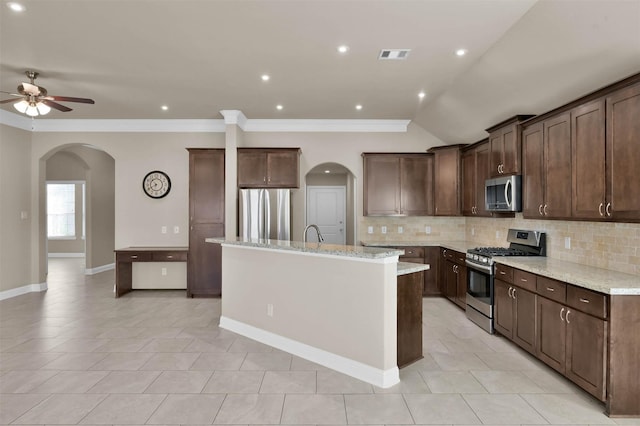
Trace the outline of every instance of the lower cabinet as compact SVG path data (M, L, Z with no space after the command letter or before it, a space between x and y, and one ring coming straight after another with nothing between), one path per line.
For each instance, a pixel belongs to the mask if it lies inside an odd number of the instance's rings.
M467 270L464 261L464 255L458 252L450 250L444 250L446 258L442 264L443 269L442 276L444 279L444 286L443 291L445 296L450 300L462 308L466 310L466 297L467 275Z
M425 246L424 263L430 265L430 269L425 271L424 272L424 281L423 296L441 296L442 294L439 284L439 260L440 248L436 246L426 247Z
M397 366L401 368L422 358L422 296L424 276L422 270L420 272L402 275L397 277Z
M536 354L536 294L528 289L508 283L499 279L495 279L494 284L494 326L499 333L510 339L527 351L533 354ZM515 272L515 281L520 283L522 279L527 280L524 282L531 282L531 275L535 281L535 275L524 273L527 278L521 278L522 271ZM536 282L532 282L534 288Z

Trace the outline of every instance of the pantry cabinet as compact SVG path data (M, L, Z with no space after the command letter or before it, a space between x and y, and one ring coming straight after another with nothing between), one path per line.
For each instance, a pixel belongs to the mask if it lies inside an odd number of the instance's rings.
M471 149L465 150L462 154L462 215L469 216L490 217L492 213L486 210L485 201L485 182L489 177L489 142L484 142L473 146Z
M237 164L238 188L299 188L299 162L300 148L239 148L237 152Z
M433 215L433 155L418 153L414 154L388 153L364 153L364 216L424 216Z
M453 146L432 148L428 151L434 153L435 162L434 167L434 179L435 187L434 192L435 216L457 216L461 214L461 156L460 145Z

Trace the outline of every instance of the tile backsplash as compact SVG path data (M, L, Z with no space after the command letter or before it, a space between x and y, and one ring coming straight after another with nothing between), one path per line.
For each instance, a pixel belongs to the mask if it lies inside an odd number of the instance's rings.
M434 217L362 217L359 229L359 241L461 241L465 240L481 246L507 246L506 235L509 228L538 230L547 233L547 256L553 258L640 276L640 224L544 220L536 220L524 219L519 212L515 218ZM373 233L368 234L368 227L372 227ZM426 232L426 227L430 227L431 234ZM386 233L382 233L382 226L386 227ZM398 232L398 227L402 227L402 233Z

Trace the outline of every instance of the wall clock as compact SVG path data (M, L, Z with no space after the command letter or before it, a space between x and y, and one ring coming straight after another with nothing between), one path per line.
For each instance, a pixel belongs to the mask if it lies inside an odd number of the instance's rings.
M155 170L147 173L143 180L142 185L145 194L152 198L157 199L165 197L170 191L171 187L171 181L168 175L161 171Z

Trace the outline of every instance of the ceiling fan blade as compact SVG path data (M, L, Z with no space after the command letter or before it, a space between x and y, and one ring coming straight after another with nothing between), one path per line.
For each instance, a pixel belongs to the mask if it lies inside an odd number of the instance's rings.
M72 109L60 104L47 99L42 99L41 102L50 107L58 110L64 112L72 111Z
M18 102L22 100L22 98L17 98L15 99L8 99L0 101L0 104L4 104L9 103Z
M46 99L50 100L59 101L70 102L74 102L90 104L95 104L94 100L86 98L69 97L63 96L47 96Z
M41 92L40 87L30 83L23 82L19 87L18 85L18 91L23 94L28 94L32 95L37 96L42 93Z

